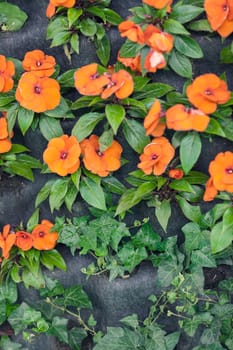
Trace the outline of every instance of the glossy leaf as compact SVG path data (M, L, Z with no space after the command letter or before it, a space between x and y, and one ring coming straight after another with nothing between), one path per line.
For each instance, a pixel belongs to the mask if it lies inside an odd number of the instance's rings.
M173 49L171 54L169 57L168 61L168 65L179 75L186 78L191 78L192 76L192 65L190 59L184 55L178 52L177 50Z
M141 124L136 121L132 119L125 118L122 123L124 136L131 147L138 153L142 153L145 146L150 143L150 139L147 135L146 137L145 129Z
M49 201L49 203L51 211L52 212L56 209L58 210L61 206L64 201L66 194L68 190L68 179L64 178L65 179L57 179L53 184L50 190Z
M191 58L201 58L203 57L203 53L201 48L199 44L195 40L190 37L186 36L181 36L181 35L175 37L174 45L177 50L178 51L182 54Z
M180 22L171 18L165 20L164 25L164 31L169 33L172 34L190 35L190 34Z
M110 54L111 48L110 41L107 35L106 34L100 39L102 40L96 40L95 44L96 48L96 52L101 64L104 66L107 66L110 58Z
M233 237L233 208L228 208L224 213L222 222L217 223L213 228L211 232L211 238L210 236L211 244L211 248L213 253L215 253L219 252L228 247L232 243Z
M34 116L34 112L30 110L25 109L21 107L19 107L18 112L18 121L20 129L23 135L25 135L27 131L30 127L33 121Z
M28 17L26 13L19 8L18 6L8 3L4 2L5 3L0 3L0 10L1 30L4 31L17 31L22 28Z
M183 169L186 174L191 170L197 161L200 155L202 146L201 141L199 134L195 132L191 132L184 137L181 142L180 149L180 154L181 164Z
M191 5L176 5L172 10L170 18L171 18L183 24L188 22L192 20L201 14L204 10L203 8Z
M40 118L39 123L39 127L42 134L48 141L53 138L59 137L60 136L64 134L64 133L60 124L60 121L54 118L48 117L44 115L43 114Z
M117 134L117 131L119 127L124 119L125 115L125 110L123 106L116 104L107 104L105 108L105 111L107 119L109 123L112 128L115 135Z
M155 214L158 221L161 226L165 232L167 232L167 228L168 222L170 218L171 214L171 205L170 200L167 200L165 199L159 203L158 204L155 209Z
M86 19L82 19L79 25L81 33L85 36L92 37L96 34L97 28L97 27L95 23L92 19L88 18L84 18Z
M94 181L92 179L85 177L84 176L81 180L80 185L80 193L83 199L89 204L95 207L96 208L103 210L107 210L106 206L104 193L102 187Z
M79 142L83 140L83 139L91 134L95 127L104 117L104 115L96 112L90 112L81 116L78 120L74 126L72 130L72 135L73 135L77 138Z

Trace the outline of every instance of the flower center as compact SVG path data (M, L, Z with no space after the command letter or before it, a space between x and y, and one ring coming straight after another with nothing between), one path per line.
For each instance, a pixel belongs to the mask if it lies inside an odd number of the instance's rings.
M97 71L96 73L90 76L91 80L94 80L98 78L99 77L99 73Z
M63 150L60 154L60 159L64 160L65 159L67 158L68 154L68 152L64 151Z
M96 150L97 155L100 157L101 157L105 154L102 152L98 149L99 150Z
M46 234L42 231L41 231L38 233L39 237L44 237L45 235Z
M28 236L26 234L22 234L21 238L22 237L24 239L28 239Z
M210 89L206 89L205 91L205 95L210 96L208 95L212 95L212 91Z
M226 4L225 3L222 7L224 12L228 10L228 5Z
M41 87L37 85L34 87L34 91L36 94L40 94L41 92Z
M155 160L159 157L155 154L152 154L151 156L151 160Z
M36 64L37 67L39 67L43 64L39 61L37 61Z
M225 171L226 173L230 175L233 174L233 167L228 167L230 168L226 168Z

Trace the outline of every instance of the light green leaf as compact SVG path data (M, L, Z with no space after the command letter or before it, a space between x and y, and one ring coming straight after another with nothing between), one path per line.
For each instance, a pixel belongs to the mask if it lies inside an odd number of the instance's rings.
M69 27L73 27L72 26L79 18L83 13L83 10L80 8L68 8L67 12L67 16L69 24Z
M34 112L30 110L25 109L21 107L19 107L18 112L18 121L20 129L23 135L25 135L27 131L30 127L33 121L34 116Z
M39 208L37 208L31 216L28 221L27 224L26 230L29 232L31 232L34 228L39 222Z
M176 198L181 209L186 218L198 224L201 220L202 218L202 214L199 206L190 205L183 197L177 195Z
M107 119L109 123L112 128L115 135L117 134L117 131L119 127L124 119L125 115L125 110L123 106L115 104L107 104L105 108L105 111Z
M190 132L192 133L189 133L181 140L180 151L181 164L183 169L186 174L190 171L197 161L201 152L202 144L201 145L201 140L199 134L195 132Z
M166 232L169 219L171 215L171 206L170 199L167 200L165 199L157 205L155 209L155 214L158 221L162 227L165 232Z
M180 22L171 18L170 18L166 20L165 19L164 26L164 31L173 34L190 35L190 34Z
M67 192L68 190L68 186L69 180L65 178L63 179L57 179L53 184L50 190L49 201L49 203L51 211L52 213L55 209L59 210L59 209L63 203Z
M80 21L79 27L81 32L84 36L88 36L92 37L96 34L97 28L96 24L93 20L89 18L86 18Z
M233 208L228 208L224 213L222 222L217 223L213 228L211 232L210 241L211 239L211 249L214 254L223 250L229 246L232 242L233 238Z
M26 13L19 8L18 6L5 2L4 3L0 3L0 18L1 30L4 31L17 31L22 28L28 17Z

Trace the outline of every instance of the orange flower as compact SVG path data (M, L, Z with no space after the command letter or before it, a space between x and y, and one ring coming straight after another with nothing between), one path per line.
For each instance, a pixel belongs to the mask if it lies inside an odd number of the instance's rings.
M208 181L207 181L205 190L203 198L204 201L212 201L214 199L218 192L213 183L213 179L211 178L210 177Z
M144 127L146 130L146 135L151 135L155 137L162 136L166 127L165 123L162 122L160 118L164 116L164 113L162 111L160 102L157 99L153 104L144 120Z
M62 6L60 7L70 8L74 6L76 1L77 0L50 0L50 2L47 7L46 11L46 15L49 19L50 18L55 14L56 8L57 7Z
M163 53L167 53L171 51L173 49L174 37L170 34L162 31L157 27L153 25L148 25L144 31L145 41L146 44L156 51Z
M23 65L24 70L34 72L34 74L40 77L46 76L50 76L55 72L55 68L56 62L54 57L46 55L43 51L39 50L34 50L26 53L22 62L22 67Z
M211 177L213 180L213 184L216 189L220 191L224 191L233 192L233 152L228 151L226 152L221 152L216 156L214 160L210 162L209 168L209 172Z
M167 64L163 54L159 52L152 49L151 49L146 56L144 63L144 68L149 72L153 73L157 71L157 69L161 69L165 67L166 65Z
M193 105L201 110L205 113L213 113L217 110L217 105L226 103L230 98L231 93L228 90L226 82L218 77L217 75L211 73L207 73L195 78L193 82L188 86L186 91L188 99Z
M50 140L46 149L43 154L43 160L48 166L51 171L61 176L65 176L73 173L77 171L80 165L79 157L81 153L81 149L79 144L75 136L62 135L62 136L55 138Z
M0 117L0 154L8 152L11 148L12 146L12 142L11 144L10 137L14 134L10 135L8 134L8 130L7 121L6 116L5 118L6 113L3 113L4 116L2 117Z
M151 143L146 146L143 153L140 157L140 162L137 167L141 169L146 175L153 174L158 176L164 173L166 169L169 162L171 161L175 154L175 151L173 147L170 143L167 138L163 137L160 137L153 139Z
M130 68L131 70L141 72L141 57L142 56L138 55L135 57L122 57L120 56L120 52L118 52L118 55L117 60L123 64L125 66Z
M166 119L167 127L174 130L178 131L182 131L193 130L201 132L206 130L207 127L210 120L209 116L205 115L202 111L195 109L187 107L181 104L176 104L168 109L166 112Z
M33 247L38 250L50 250L54 248L59 237L58 233L56 232L50 232L54 225L49 221L47 220L42 220L41 224L39 224L34 228L32 232L33 242Z
M104 90L101 95L102 98L105 99L109 97L114 93L117 98L122 99L126 98L131 95L134 89L134 83L131 75L125 70L122 69L117 72L111 74L110 77L110 81L107 86Z
M30 72L25 72L22 76L19 81L18 86L16 92L16 99L22 107L33 111L39 113L54 109L59 105L60 101L60 86L56 80L48 77L37 77L34 73Z
M126 37L133 42L135 42L139 44L144 44L144 34L142 28L138 25L133 22L134 21L127 20L122 22L121 22L118 27L121 37Z
M219 33L221 37L225 38L230 35L233 31L233 4L232 0L205 0L204 2L204 6L207 16L208 21L210 24L211 28Z
M30 250L33 246L33 238L31 234L25 231L17 231L15 235L16 235L16 240L15 244L16 246L24 251L26 251Z
M8 259L10 254L9 254L11 249L15 243L16 237L15 233L11 232L10 229L10 225L8 224L3 227L3 232L1 233L0 231L0 247L2 250L2 257L5 257L3 258Z
M0 92L7 92L11 90L13 88L14 82L12 78L14 76L15 72L15 67L12 61L6 59L6 57L2 55L0 55Z
M110 80L107 74L100 75L98 72L98 65L97 63L94 63L87 65L80 68L74 73L75 87L81 95L95 96L100 95L102 92L104 87L109 84Z
M183 178L184 174L183 170L178 168L173 168L175 169L170 169L168 175L170 178L175 179L179 179Z
M172 4L173 0L142 0L143 2L144 3L157 9L161 9L166 8L167 12L170 12L171 11L171 7L170 5Z
M102 177L108 176L111 171L114 171L119 169L121 165L120 161L120 157L123 150L121 146L117 141L113 140L112 144L104 151L100 151L99 141L99 137L95 135L91 135L88 140L87 138L81 142L81 146L83 157L83 161L86 168L93 173L98 175Z

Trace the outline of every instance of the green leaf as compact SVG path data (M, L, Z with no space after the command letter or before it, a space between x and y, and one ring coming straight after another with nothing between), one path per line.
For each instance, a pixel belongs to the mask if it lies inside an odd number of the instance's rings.
M58 16L60 17L57 17L48 24L47 30L46 39L53 39L54 36L58 33L62 31L67 31L69 30L69 26L67 17L62 16Z
M5 94L1 94L0 97L0 106L1 110L5 110L4 109L7 105L11 105L11 101L12 103L15 99L14 95L13 95L9 93L3 93Z
M119 14L112 10L106 7L103 10L103 11L105 15L106 21L112 24L117 26L118 25L122 22L123 19L122 18Z
M145 129L140 123L132 119L124 118L123 122L122 123L124 136L131 147L138 153L142 153L145 146L150 143L150 139L147 135L146 137Z
M45 184L40 190L37 195L35 202L35 207L38 207L41 203L47 199L50 193L52 185L53 185L56 180L49 180L49 181L45 183Z
M191 205L182 197L177 195L176 198L181 209L186 218L198 224L202 218L202 214L199 206L195 206Z
M196 266L207 267L212 268L216 267L216 264L215 259L211 253L209 247L203 247L202 250L196 250L192 252L191 260L193 265Z
M99 141L99 146L100 152L104 152L106 149L110 147L113 141L113 130L111 129L107 129L109 130L104 131L100 137L99 138L98 143Z
M74 74L76 70L77 69L71 69L65 72L57 78L57 80L61 86L62 87L72 87L73 89L74 85Z
M228 247L232 242L233 238L233 208L228 208L224 213L222 222L217 223L213 228L211 232L211 237L210 235L212 253L216 253L221 251Z
M139 230L132 238L133 245L136 247L144 246L145 247L151 251L155 251L158 244L161 240L161 238L153 229L149 224L150 223L145 223L147 224L143 224Z
M189 133L182 139L180 147L180 154L181 164L184 171L187 174L192 168L197 161L201 152L201 146L202 148L201 140L199 134L195 132L190 132L192 133Z
M51 211L52 213L55 209L59 210L59 209L63 203L67 192L68 190L68 183L69 183L68 179L64 178L65 179L57 179L52 185L51 190L50 188L49 203Z
M40 259L41 263L49 269L52 270L56 267L62 270L62 271L66 271L67 270L65 261L64 260L60 253L56 250L54 249L52 250L46 251L42 251L41 254Z
M15 161L7 161L4 166L6 167L6 171L12 174L14 174L25 178L28 180L33 181L34 179L33 173L30 167L25 164Z
M72 135L74 135L78 140L80 142L86 137L90 135L94 129L97 124L104 118L104 115L96 112L90 112L81 116L74 126L72 130Z
M73 27L72 26L79 18L83 13L83 10L80 8L68 8L67 12L67 16L69 25L69 27Z
M233 63L233 55L232 44L227 46L222 49L221 48L220 55L220 62L221 64L226 63L224 64L229 64Z
M32 270L28 270L25 266L22 273L22 280L26 287L27 288L31 286L32 287L36 289L39 289L44 287L45 283L44 278L42 272L40 268L36 271L35 266L33 272Z
M73 306L79 308L91 308L92 306L88 296L80 285L76 285L65 289L64 293L62 297L62 303L65 307L69 306Z
M96 50L97 55L100 61L103 66L107 66L110 58L110 54L111 48L110 41L107 35L105 34L99 41L98 38L95 42Z
M0 288L0 297L6 300L7 302L12 304L16 303L16 302L18 298L17 286L16 285L11 279L7 278L6 280L1 283ZM3 301L4 300L1 300L1 304Z
M74 118L74 116L70 111L70 107L67 102L62 96L60 102L60 103L56 108L52 110L48 110L45 112L43 114L53 118L67 119L68 118Z
M167 200L165 199L157 205L155 209L155 214L157 219L159 223L162 227L165 232L166 232L169 219L171 215L171 206L170 199Z
M70 39L70 44L73 51L77 54L79 54L79 35L76 33L72 34L72 35Z
M137 314L133 314L129 316L124 317L119 321L121 322L127 326L132 327L130 328L136 329L139 325L139 321L138 316Z
M54 118L49 117L44 115L43 114L40 118L39 123L39 127L42 134L48 141L53 138L63 135L63 131L61 125L60 126L60 121Z
M81 178L80 187L80 193L83 199L89 204L95 207L96 208L106 211L107 210L106 206L104 193L102 188L101 187L101 186L91 179L86 177Z
M170 188L175 190L179 192L186 192L195 193L195 192L193 188L189 183L189 182L184 179L180 179L178 180L173 180L169 185Z
M107 188L107 190L113 193L115 193L121 195L125 192L126 188L118 179L112 176L107 176L109 177L104 177L102 180L103 185Z
M211 118L206 130L204 131L207 133L217 135L222 137L226 137L226 135L222 127L219 122L219 121L215 120L217 119Z
M176 36L175 38L174 45L177 50L178 51L182 54L191 58L201 58L203 57L203 53L201 48L199 44L193 39L191 37L185 36Z
M39 208L37 208L28 220L26 230L29 232L31 232L34 228L39 222Z
M174 350L179 341L180 336L180 332L178 331L176 332L174 332L169 334L165 336L166 350Z
M69 184L67 192L65 198L65 204L67 208L71 213L72 211L72 207L77 197L79 191L77 187L74 183L70 181Z
M97 28L96 24L93 20L89 18L84 18L86 19L81 20L79 24L79 27L81 32L84 36L88 36L92 37L96 34Z
M136 57L139 51L141 50L142 46L143 45L140 45L127 39L123 45L121 46L120 51L120 56L123 57Z
M133 97L137 99L154 98L159 98L165 95L169 92L175 89L170 85L163 83L151 83L143 87L139 90L135 90Z
M141 348L143 343L143 339L140 333L119 327L108 327L107 329L107 333L101 338L100 339L96 345L95 345L93 350L120 350L118 349L127 350L134 350L139 349Z
M16 335L17 334L18 334L25 329L29 325L34 325L37 321L41 319L41 312L38 311L34 309L24 302L23 302L13 311L8 319L8 321L14 330Z
M188 252L201 248L201 245L208 239L206 234L204 233L206 232L202 232L199 225L193 222L189 222L182 227L182 232L184 233L185 237L185 250Z
M104 22L105 24L106 22L106 20L105 15L103 9L98 8L100 7L94 6L90 6L92 7L87 7L86 10L86 12L90 13L95 16L101 18Z
M20 129L23 135L25 135L27 131L30 127L33 121L34 117L34 112L30 110L25 109L21 107L19 107L18 112L18 121Z
M58 32L55 32L50 46L51 48L59 46L64 44L68 42L71 36L71 32L62 30Z
M22 28L28 17L26 13L19 8L18 6L8 3L4 2L5 3L0 3L0 14L1 30L4 31L17 31Z
M171 18L170 18L166 20L165 19L164 26L164 31L169 33L172 34L186 35L190 35L190 34L180 22Z
M168 65L179 75L185 78L187 78L191 79L192 77L192 66L191 62L188 57L187 57L179 52L175 49L173 49L170 56L169 57L168 61Z
M203 8L191 5L184 5L180 4L173 7L170 17L171 18L183 24L184 23L186 23L192 20L201 14L204 10Z
M188 27L190 30L197 31L202 31L213 32L213 31L207 19L202 19L195 21L189 24Z
M69 329L68 338L68 343L70 347L74 350L81 350L82 341L87 337L87 332L82 328L73 327L72 329Z
M115 104L107 104L105 108L105 111L107 119L109 123L112 128L115 135L117 134L117 131L119 127L124 119L125 115L125 110L123 106Z
M67 318L64 318L56 316L52 318L52 325L48 333L55 336L61 341L66 343L67 345L68 341L68 332L67 328L68 320Z

